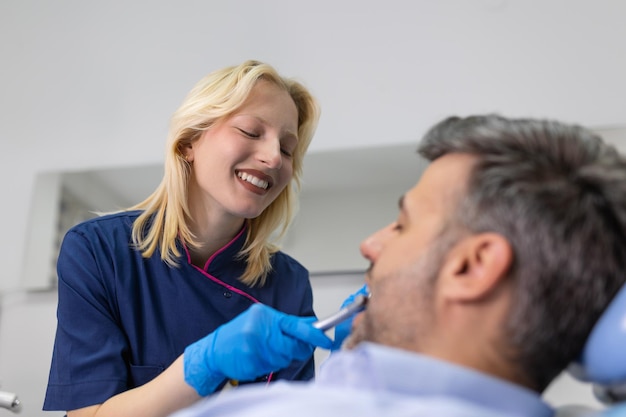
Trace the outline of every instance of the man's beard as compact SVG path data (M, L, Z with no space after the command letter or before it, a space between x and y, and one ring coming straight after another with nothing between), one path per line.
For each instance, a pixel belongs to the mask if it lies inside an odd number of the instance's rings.
M387 321L380 317L386 313L376 311L376 307L366 309L356 320L351 332L342 345L343 349L352 349L362 342L372 342L400 348L418 345L420 337L432 322L432 310L433 294L438 275L444 263L446 255L458 238L449 232L438 237L418 260L412 265L403 270L390 273L395 275L406 274L404 278L385 276L376 280L390 280L402 283L411 283L411 288L396 288L392 290L401 293L407 294L412 298L403 300L396 305L385 308L404 309L414 317L408 321L412 325L408 326L401 332L387 325ZM374 293L368 305L376 304L376 293ZM389 286L385 290L390 291Z

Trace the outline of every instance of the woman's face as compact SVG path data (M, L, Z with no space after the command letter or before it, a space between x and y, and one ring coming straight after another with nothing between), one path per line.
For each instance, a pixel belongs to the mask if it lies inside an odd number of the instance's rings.
M186 150L186 157L192 164L192 173L189 185L189 200L191 208L198 214L198 209L207 213L228 215L240 218L255 218L270 205L292 179L293 170L292 157L298 141L298 112L295 104L289 93L268 81L260 80L253 88L248 98L240 109L228 117L217 122Z

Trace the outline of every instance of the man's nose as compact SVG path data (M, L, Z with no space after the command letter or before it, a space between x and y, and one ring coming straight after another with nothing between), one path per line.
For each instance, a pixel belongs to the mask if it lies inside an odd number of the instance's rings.
M378 231L371 235L362 242L360 246L360 249L362 256L371 262L375 261L383 247L384 243L392 228L394 224L392 224Z

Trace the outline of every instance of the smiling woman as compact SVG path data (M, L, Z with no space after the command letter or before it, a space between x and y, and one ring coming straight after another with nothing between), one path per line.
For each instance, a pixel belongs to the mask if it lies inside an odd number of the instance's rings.
M44 410L66 410L69 417L133 415L137 406L153 416L165 415L223 387L231 377L240 383L282 379L309 380L314 374L314 346L331 344L324 333L308 324L314 317L312 291L306 267L278 249L275 239L285 233L293 217L304 157L320 116L317 102L302 84L280 75L270 65L249 60L239 65L215 71L198 82L172 117L162 180L153 193L131 208L80 222L64 235L57 262L58 288L58 324ZM254 332L232 332L242 347L270 337L275 354L261 359L254 348L232 361L245 362L246 366L228 367L228 361L213 359L232 354L232 339L217 330L246 311L254 312L240 321L259 320ZM282 333L283 313L301 317L299 340ZM248 310L255 303L267 306ZM166 386L170 395L160 395Z
M252 219L257 217L283 192L293 176L293 153L298 145L298 110L288 91L270 82L261 79L252 89L245 103L230 115L214 123L195 140L179 142L179 150L190 167L187 202L193 231L201 246L190 248L193 263L201 268L213 251L227 242L214 242L218 247L207 250L206 243L220 225L232 223L239 227L241 218ZM253 284L259 275L255 270L254 280L243 277L243 281Z

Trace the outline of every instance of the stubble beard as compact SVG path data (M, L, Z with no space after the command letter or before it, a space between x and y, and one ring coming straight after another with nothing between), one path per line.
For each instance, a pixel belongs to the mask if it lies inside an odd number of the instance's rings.
M423 336L432 322L432 307L435 285L447 253L452 243L449 238L437 240L427 252L405 271L399 271L404 277L387 276L381 279L391 282L410 283L411 288L397 288L392 290L400 294L411 294L410 298L406 298L385 308L396 310L395 315L388 315L383 306L378 312L375 307L366 309L362 316L342 345L342 349L353 349L362 342L370 342L393 347L415 350ZM386 298L391 299L391 295L387 293Z

